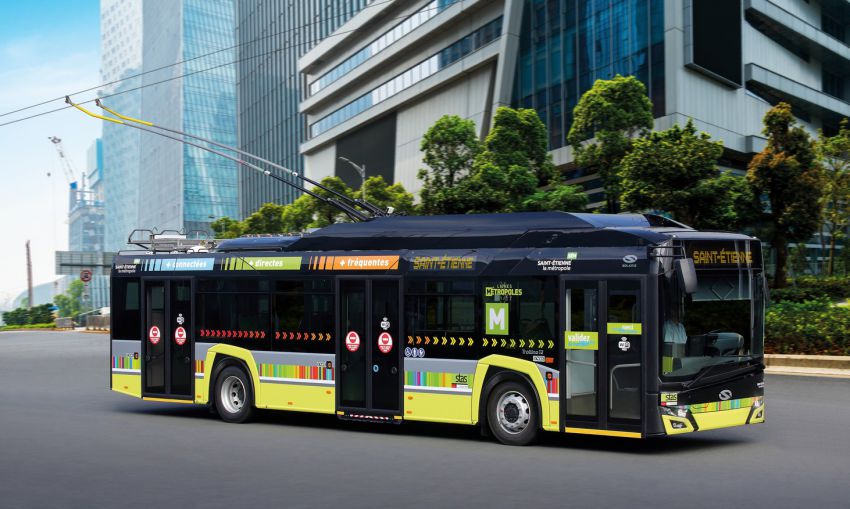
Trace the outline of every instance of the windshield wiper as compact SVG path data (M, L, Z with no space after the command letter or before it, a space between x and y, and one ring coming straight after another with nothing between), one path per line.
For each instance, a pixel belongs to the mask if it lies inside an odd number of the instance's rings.
M688 389L696 387L698 382L706 377L711 371L720 366L727 366L732 364L736 364L744 360L751 361L756 355L748 355L746 356L736 356L740 360L714 364L704 367L698 372L696 377L690 381L682 384L683 388ZM737 376L747 372L765 368L764 364L760 362L747 366L739 370L723 373L725 375Z

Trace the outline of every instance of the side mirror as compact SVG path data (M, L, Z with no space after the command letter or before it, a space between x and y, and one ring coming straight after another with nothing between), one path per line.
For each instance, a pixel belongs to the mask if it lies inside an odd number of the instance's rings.
M678 278L679 284L686 294L691 294L696 293L698 287L697 282L697 278L694 264L692 258L676 259L675 262L675 268Z

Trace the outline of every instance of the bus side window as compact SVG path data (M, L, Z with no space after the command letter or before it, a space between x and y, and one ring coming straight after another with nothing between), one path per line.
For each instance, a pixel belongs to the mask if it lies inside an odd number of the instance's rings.
M212 339L205 339L201 341L230 344L252 350L269 350L271 340L269 335L270 313L269 295L265 293L199 293L197 307L198 317L196 321L198 330L209 330L213 331ZM258 338L256 334L265 332L265 337Z
M295 352L334 353L333 328L334 297L330 280L282 280L276 282L273 298L272 325L272 350Z
M141 340L140 334L141 330L140 293L140 281L135 278L119 278L115 277L112 284L112 339L135 340Z

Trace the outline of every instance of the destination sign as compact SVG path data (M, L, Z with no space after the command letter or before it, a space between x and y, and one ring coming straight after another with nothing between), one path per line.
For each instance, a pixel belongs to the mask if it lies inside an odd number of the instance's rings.
M744 241L736 242L693 242L688 244L687 251L689 257L693 259L696 268L723 268L752 267L758 264L758 253L754 253L750 246L750 242Z

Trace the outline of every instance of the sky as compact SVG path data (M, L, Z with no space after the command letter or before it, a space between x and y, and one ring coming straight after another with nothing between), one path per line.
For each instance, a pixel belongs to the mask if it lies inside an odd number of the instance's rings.
M55 149L47 137L56 136L62 139L66 151L78 174L85 169L87 149L100 134L101 123L74 110L68 110L0 127L0 234L4 238L0 252L0 309L7 309L9 301L26 289L26 268L25 241L31 240L34 285L55 280L54 250L67 250L67 230L68 184ZM16 1L4 0L0 26L0 114L98 85L100 81L99 0L93 0L38 0ZM10 115L0 116L0 124L35 113L64 106L61 99L41 107ZM75 97L82 100L94 98L94 91Z

